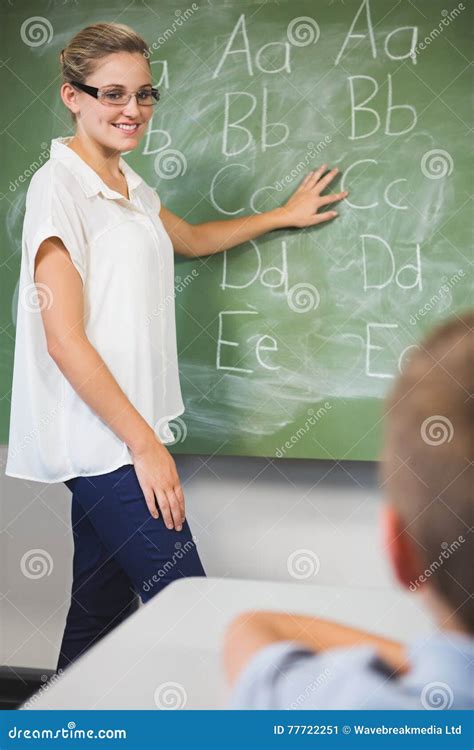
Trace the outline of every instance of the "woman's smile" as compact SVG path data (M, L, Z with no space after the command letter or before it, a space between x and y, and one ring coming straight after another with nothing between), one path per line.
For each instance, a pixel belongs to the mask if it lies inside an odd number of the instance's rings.
M141 125L140 123L134 123L130 124L126 123L111 123L114 127L126 135L129 136L136 134L138 130Z

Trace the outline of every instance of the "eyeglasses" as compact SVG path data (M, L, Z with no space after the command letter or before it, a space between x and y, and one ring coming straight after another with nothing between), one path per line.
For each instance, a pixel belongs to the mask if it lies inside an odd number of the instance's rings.
M70 81L71 84L86 93L96 98L102 103L108 106L124 106L128 104L132 96L136 96L137 103L141 106L152 106L158 103L160 97L160 93L158 89L153 87L145 87L136 92L128 93L121 87L113 86L98 88L86 85L77 81Z

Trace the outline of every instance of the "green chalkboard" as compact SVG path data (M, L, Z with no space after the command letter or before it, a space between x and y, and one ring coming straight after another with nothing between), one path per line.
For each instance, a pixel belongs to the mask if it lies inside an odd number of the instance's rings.
M28 178L47 158L51 138L72 133L70 119L59 97L58 53L75 32L89 23L114 20L129 24L145 37L150 46L150 60L163 96L138 151L123 156L157 191L164 205L193 223L247 215L283 204L309 170L323 163L339 167L342 175L333 186L349 188L350 194L333 223L309 229L280 229L225 253L192 261L176 258L176 301L181 383L186 411L175 423L175 452L373 460L379 454L383 397L425 331L469 304L472 177L470 41L472 34L471 4L398 0L281 0L277 3L247 0L181 5L165 0L127 3L86 1L36 2L3 3L2 65L2 323L1 420L2 440L7 440L22 225Z

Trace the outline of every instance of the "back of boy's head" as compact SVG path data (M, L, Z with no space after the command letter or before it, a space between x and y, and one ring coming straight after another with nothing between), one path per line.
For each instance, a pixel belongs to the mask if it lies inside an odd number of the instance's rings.
M473 452L473 383L474 377L473 346L474 312L467 312L450 320L432 332L417 348L395 385L386 403L384 455L382 465L382 483L388 492L389 501L397 511L425 567L423 575L466 631L474 633L472 530Z

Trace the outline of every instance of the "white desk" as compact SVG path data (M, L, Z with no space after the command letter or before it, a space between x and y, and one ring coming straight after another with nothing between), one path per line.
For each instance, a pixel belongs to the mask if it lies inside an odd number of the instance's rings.
M336 620L404 641L434 628L432 623L421 607L421 602L415 595L396 590L334 588L304 584L212 578L188 578L171 584L73 664L55 684L36 696L30 707L36 709L157 709L154 692L167 682L175 683L168 692L162 687L162 696L168 695L171 705L192 709L224 708L227 695L220 657L223 634L226 626L233 617L248 608L281 609Z

